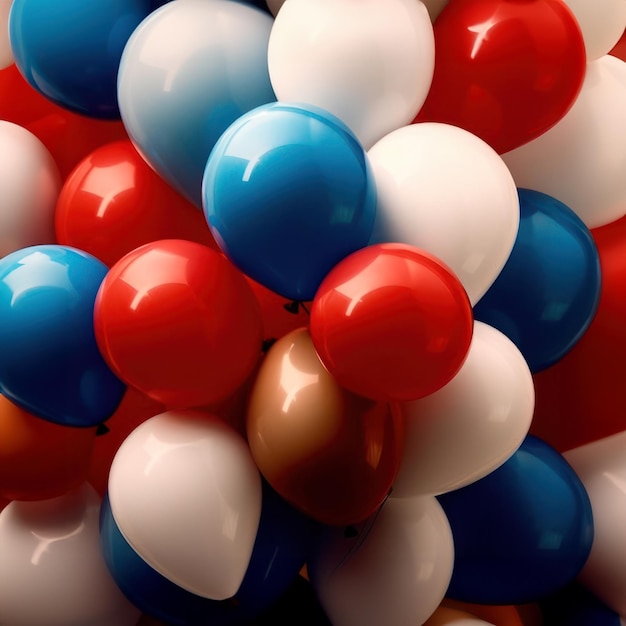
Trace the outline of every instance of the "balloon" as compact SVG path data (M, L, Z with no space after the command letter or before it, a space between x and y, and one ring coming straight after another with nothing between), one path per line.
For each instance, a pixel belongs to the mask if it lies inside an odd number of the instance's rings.
M311 311L310 329L314 345L323 364L342 387L365 397L385 401L410 401L419 399L435 392L451 380L463 364L470 346L473 327L473 317L467 294L453 272L435 257L412 246L401 244L377 244L358 251L340 262L325 278L315 297Z
M509 170L496 152L479 138L460 128L446 124L421 123L396 130L379 141L368 152L375 178L379 200L371 243L402 242L421 248L437 256L455 272L473 303L477 302L497 277L508 257L514 244L519 224L519 204L515 184Z
M532 610L534 605L529 604L525 604L519 607L511 605L487 605L472 603L462 602L448 598L445 598L440 606L455 610L469 613L491 624L499 626L530 626L535 623L522 619L521 611L529 612L528 609Z
M105 428L100 427L92 450L87 477L88 482L94 487L100 496L104 497L107 488L110 468L116 453L123 442L135 428L148 419L165 411L165 407L133 388L127 388L119 405L111 417L107 420Z
M61 184L58 169L51 155L37 137L21 126L5 121L0 121L0 187L2 191L2 198L0 202L0 257L30 245L55 243L54 222L54 210Z
M589 498L582 483L572 468L562 456L546 443L529 435L510 459L487 476L461 489L438 496L451 526L455 547L454 569L447 596L463 601L488 604L519 604L535 601L556 591L575 579L589 555L593 539L593 517Z
M481 322L476 322L467 358L458 373L447 385L423 399L400 405L406 428L405 446L399 472L393 486L392 497L404 497L423 494L439 494L465 486L485 476L501 465L518 449L528 432L533 417L534 401L534 390L532 377L525 360L513 343L499 331Z
M307 329L299 329L288 334L274 344L262 363L249 400L247 418L247 435L253 457L260 471L276 491L293 505L311 517L325 524L340 526L360 522L374 514L386 497L398 470L402 452L404 434L400 416L387 405L356 396L342 389L325 369L316 353Z
M544 617L544 623L556 626L622 626L623 622L618 614L606 606L584 587L578 583L573 583L541 602L542 613Z
M188 592L169 581L148 565L130 546L120 531L112 514L109 502L105 499L101 513L101 540L105 561L115 581L136 606L168 623L177 625L204 624L218 625L247 623L276 602L294 580L308 555L315 535L316 527L311 521L290 507L263 482L263 499L260 520L249 565L241 585L234 596L225 602L206 599ZM208 561L207 567L216 566Z
M509 259L491 287L474 308L475 318L496 327L508 336L521 351L533 373L548 368L559 360L578 342L590 325L597 310L601 292L601 269L597 249L590 231L576 214L560 201L540 192L519 189L521 219L519 231Z
M84 486L57 498L36 502L11 502L0 515L0 623L18 626L135 626L141 613L122 594L107 571L99 546L99 519L100 500L92 487Z
M164 182L147 164L127 139L98 148L79 163L64 183L56 205L55 220L58 243L79 248L95 256L110 267L123 256L143 244L163 239L187 239L217 249L203 216L196 208Z
M433 77L435 48L432 25L426 7L416 0L387 0L383 3L371 1L355 3L348 0L290 0L276 17L269 41L268 54L269 73L275 93L280 101L309 103L329 111L348 125L366 149L391 131L411 122L426 98Z
M119 119L117 99L117 74L122 52L132 32L151 11L150 0L95 0L86 5L82 0L13 0L9 21L11 45L16 64L31 86L57 104L80 114L103 119Z
M9 39L8 30L9 13L13 0L0 0L0 70L10 66L14 63L13 55Z
M576 472L588 492L594 517L595 535L590 555L578 577L579 581L610 609L622 615L626 615L626 599L624 592L626 581L626 568L622 555L626 545L621 528L626 512L626 500L623 487L626 476L625 452L626 448L626 432L622 432L594 441L568 451L564 455Z
M0 392L18 406L34 415L58 424L79 427L94 426L108 419L118 406L126 387L109 369L99 352L94 333L93 316L96 294L107 271L107 267L89 254L73 248L57 245L39 245L18 250L0 259Z
M593 61L607 54L619 40L626 27L626 4L621 0L596 0L592 5L586 0L565 0L566 4L573 13L581 29L585 44L587 61Z
M163 240L144 245L127 254L113 266L102 283L95 303L94 322L97 341L104 357L120 378L162 404L182 408L205 405L224 399L236 391L252 371L260 356L262 337L261 319L257 303L246 281L221 254L198 243L180 240Z
M130 547L149 565L167 579L191 593L211 600L222 600L232 597L238 590L249 565L259 522L262 496L261 479L245 442L232 428L216 417L200 411L169 411L149 419L136 428L120 447L111 466L108 491L113 518Z
M59 496L81 485L85 481L96 434L96 428L74 428L52 423L32 415L16 406L3 396L0 396L0 497L12 500L43 500Z
M555 365L535 375L536 407L531 432L547 441L562 452L625 430L624 409L626 402L626 388L623 383L626 376L626 360L624 356L626 349L626 299L623 294L626 281L626 256L623 251L626 240L626 216L592 232L599 254L602 277L600 301L594 320L576 345Z
M434 24L436 62L431 89L416 120L445 122L466 129L484 140L500 154L523 145L544 133L564 116L579 94L585 74L586 61L584 41L578 23L562 0L482 0L456 0L446 5Z
M166 181L198 206L202 205L201 189L203 172L210 153L221 134L240 116L258 106L275 100L267 68L267 47L273 20L269 14L247 4L230 0L187 0L183 2L170 2L151 14L133 33L126 46L119 66L118 95L121 116L131 138L145 159Z
M309 563L309 572L321 604L334 626L349 626L355 624L362 626L412 626L423 623L436 609L443 597L451 577L454 548L449 524L442 509L433 496L417 498L388 499L377 516L349 534L342 529L329 529L322 539L316 553Z
M11 97L0 97L0 119L12 122L24 127L38 137L52 155L59 168L62 180L66 178L76 164L90 152L102 144L128 137L120 121L99 120L76 114L56 105L30 86L19 72L14 64L7 68L0 71L0 94L11 94Z
M531 142L504 155L503 158L519 187L537 190L560 200L576 213L589 228L595 228L617 220L626 213L626 187L623 183L622 173L626 167L626 146L614 139L626 133L626 119L623 114L626 104L626 63L612 56L607 55L587 64L586 76L580 94L567 114L552 128Z
M226 254L244 273L282 296L296 300L311 300L323 278L335 264L352 252L367 245L373 227L376 209L375 184L365 151L347 127L335 117L322 110L298 104L271 103L252 111L238 119L221 137L208 160L203 180L203 198L205 215L215 239Z

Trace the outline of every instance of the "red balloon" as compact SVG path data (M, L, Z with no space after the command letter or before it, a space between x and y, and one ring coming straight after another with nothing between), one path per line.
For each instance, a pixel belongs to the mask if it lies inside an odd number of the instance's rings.
M12 122L24 127L38 137L50 152L58 165L62 178L65 179L78 162L100 145L128 137L122 122L97 120L81 116L66 110L53 103L31 87L19 72L16 65L0 70L0 119Z
M446 5L434 24L435 44L435 70L430 92L416 120L443 122L461 127L480 137L501 154L518 147L539 136L561 119L573 104L582 86L586 67L586 55L584 42L578 23L563 0L455 0Z
M92 455L87 480L103 497L107 488L110 468L118 449L131 432L146 420L165 411L165 407L134 388L128 387L120 404L112 416L108 419L99 436L96 438Z
M215 403L234 393L252 372L260 356L262 344L262 323L258 304L248 284L239 271L221 254L197 243L181 240L164 240L143 245L126 255L112 267L102 283L95 302L94 321L97 342L106 361L119 378L157 401L170 407L189 408Z
M58 243L79 248L95 256L110 267L125 254L146 243L164 239L182 239L194 241L218 249L202 212L179 194L148 166L129 140L122 140L98 148L79 163L66 180L58 199L56 211L56 232Z
M42 500L57 497L77 487L86 480L91 455L96 435L96 428L74 428L53 423L35 416L16 406L4 396L0 396L0 498L11 500Z
M595 318L582 338L566 356L550 368L535 375L536 405L531 432L562 452L626 430L626 217L591 231L598 249L602 275L602 285L599 305Z
M316 293L311 310L310 329L314 345L323 363L341 386L361 396L384 401L412 401L431 394L449 382L458 371L466 358L473 331L473 316L470 301L461 283L448 267L432 255L408 245L398 244L376 244L360 250L341 261L327 276Z

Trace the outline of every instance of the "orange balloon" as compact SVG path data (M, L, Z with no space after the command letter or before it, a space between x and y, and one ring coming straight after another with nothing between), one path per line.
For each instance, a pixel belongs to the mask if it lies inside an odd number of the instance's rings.
M316 353L308 330L303 328L289 333L272 346L261 365L251 396L247 417L247 434L253 456L261 472L276 491L294 506L311 517L325 524L339 526L360 522L372 515L385 500L397 473L402 454L404 427L399 411L387 404L363 398L341 388L324 367Z
M16 406L3 396L0 396L0 497L11 500L42 500L59 496L77 487L85 481L96 436L96 428L78 428L61 425L44 420L29 413Z

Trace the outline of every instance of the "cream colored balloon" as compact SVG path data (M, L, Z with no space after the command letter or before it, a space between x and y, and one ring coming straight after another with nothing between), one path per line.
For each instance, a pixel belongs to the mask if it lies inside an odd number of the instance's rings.
M316 562L309 565L309 575L323 607L334 626L415 626L423 623L432 615L443 599L451 579L454 556L453 538L447 517L435 497L429 496L417 498L388 499L376 516L361 528L361 534L352 540L346 537L342 528L329 531L316 552Z
M495 626L466 612L441 606L437 609L429 619L425 622L423 626Z
M325 109L348 125L366 149L388 133L412 121L425 101L433 77L435 52L433 28L425 5L416 0L288 0L277 15L270 36L268 51L268 64L271 82L278 100L306 103Z
M13 0L0 0L0 70L10 66L14 61L10 43L8 24L9 14L12 3Z
M56 162L43 144L33 133L18 125L5 121L0 122L0 258L19 249L34 245L56 243L54 220L56 203L61 186L61 180Z
M517 235L520 216L517 188L509 170L499 155L483 140L463 129L443 123L416 123L393 131L376 143L368 152L378 191L378 206L371 243L396 242L412 245L433 254L450 267L460 280L473 305L481 298L495 280L509 257Z
M579 576L579 581L595 594L601 601L620 615L626 615L626 534L624 530L626 523L626 432L622 432L565 452L564 456L581 480L589 496L594 520L594 539L589 557Z
M406 426L405 449L399 472L393 487L392 497L402 497L430 494L436 495L465 486L485 476L505 462L519 447L528 433L533 416L535 395L532 375L526 362L516 346L501 332L483 322L475 322L473 337L467 358L460 371L445 387L423 399L401 405Z
M626 114L626 62L608 55L588 64L585 78L580 94L567 114L552 128L536 139L502 156L519 187L531 189L551 195L571 208L590 229L613 222L626 214L626 186L625 182L626 160Z
M118 588L107 570L100 547L99 517L100 498L90 485L86 484L81 488L54 499L32 502L11 502L0 514L0 624L17 626L134 626L140 618L140 611L129 602Z
M626 27L626 0L564 0L578 21L584 40L588 61L593 61L607 54L619 40Z
M134 550L151 566L168 579L191 593L214 600L224 600L236 594L248 567L260 519L261 501L261 479L244 439L233 429L216 417L196 411L167 411L144 422L123 442L114 459L110 472L108 490L112 513L121 533Z

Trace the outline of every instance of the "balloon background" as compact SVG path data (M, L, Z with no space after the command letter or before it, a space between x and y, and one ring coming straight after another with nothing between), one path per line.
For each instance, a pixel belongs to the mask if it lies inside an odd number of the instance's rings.
M626 126L626 2L620 0L91 0L0 0L0 624L13 626L261 626L288 623L322 626L602 626L626 624L626 576L623 529L626 518Z

